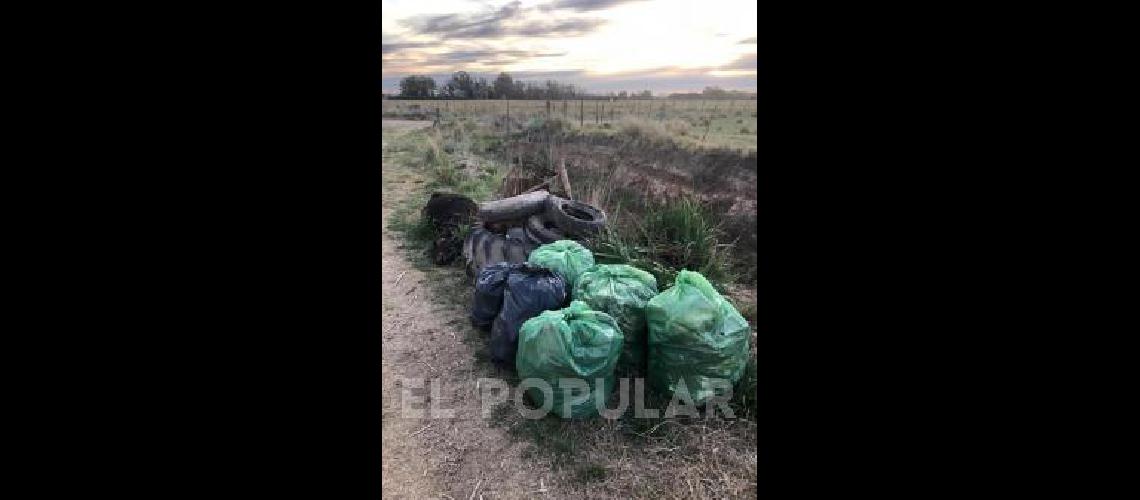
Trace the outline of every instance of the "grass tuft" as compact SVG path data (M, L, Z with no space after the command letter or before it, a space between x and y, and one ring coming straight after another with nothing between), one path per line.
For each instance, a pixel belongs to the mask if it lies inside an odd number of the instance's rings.
M699 272L713 282L731 282L734 278L731 243L722 243L727 238L720 227L717 216L695 199L683 197L676 201L653 206L641 219L629 219L632 230L622 231L616 228L608 228L594 244L595 258L604 263L626 263L646 270L655 275L662 289L671 284L677 272L682 269Z

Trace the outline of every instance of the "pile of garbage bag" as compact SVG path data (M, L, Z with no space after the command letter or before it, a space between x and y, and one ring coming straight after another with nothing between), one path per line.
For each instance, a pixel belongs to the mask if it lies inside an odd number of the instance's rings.
M647 374L652 389L672 395L684 387L691 401L700 404L740 380L749 359L750 326L737 310L699 273L681 270L671 288L660 292L653 274L626 264L596 264L592 253L577 240L597 233L605 224L605 213L582 203L559 198L541 190L477 205L458 197L436 193L423 213L453 240L459 226L474 218L461 248L469 273L475 280L469 321L475 326L490 331L490 359L501 368L515 368L520 378L538 378L548 381L554 390L550 402L539 388L528 388L528 396L537 404L552 403L552 411L563 418L582 418L598 415L598 401L604 402L613 391L615 377ZM564 379L578 379L580 383L563 384Z
M523 323L518 342L517 373L521 379L536 378L545 380L553 389L551 411L563 418L578 418L596 416L614 389L614 369L623 347L623 335L616 321L606 313L593 310L585 302L573 301L568 308L543 312ZM531 386L526 393L535 404L541 407L546 404L544 391ZM575 380L572 384L563 384L568 379Z

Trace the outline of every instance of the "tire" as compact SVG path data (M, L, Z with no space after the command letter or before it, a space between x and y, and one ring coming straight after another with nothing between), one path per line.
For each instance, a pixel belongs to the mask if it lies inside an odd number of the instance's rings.
M578 201L564 199L556 196L549 196L546 205L546 215L565 235L594 235L601 231L606 223L606 215L603 211L592 206Z
M522 228L512 228L506 236L492 232L482 227L475 227L468 235L464 243L463 254L467 264L466 269L468 277L474 278L487 266L501 262L518 263L524 263L535 246L527 238L526 231Z
M525 229L526 235L532 246L536 248L544 244L537 236L533 235L529 229Z
M483 260L479 263L479 270L488 265L507 261L506 250L506 240L503 236L492 233L488 233L483 242Z
M566 237L545 214L537 214L527 218L526 231L527 235L539 245L545 244L564 239L568 239Z
M465 239L464 240L463 251L462 255L467 262L472 262L474 254L473 250L474 244L480 233L486 231L480 223L472 226Z
M523 219L531 215L542 212L545 208L550 194L546 191L541 190L512 197L486 202L479 205L477 216L481 221L488 222L505 221L515 219Z
M526 262L529 255L533 248L533 245L527 236L524 229L519 227L509 229L506 237L507 247L506 251L507 261L511 263L522 263Z

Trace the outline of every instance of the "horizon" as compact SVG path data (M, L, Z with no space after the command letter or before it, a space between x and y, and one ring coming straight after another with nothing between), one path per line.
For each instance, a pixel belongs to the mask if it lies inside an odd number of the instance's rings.
M517 80L540 82L555 80L593 94L651 91L654 96L701 91L707 87L756 93L756 4L734 0L710 0L698 3L685 0L532 0L528 1L442 0L438 1L382 0L382 93L398 95L400 79L414 74L429 76L442 85L457 71L466 71L475 78L491 80L503 71Z

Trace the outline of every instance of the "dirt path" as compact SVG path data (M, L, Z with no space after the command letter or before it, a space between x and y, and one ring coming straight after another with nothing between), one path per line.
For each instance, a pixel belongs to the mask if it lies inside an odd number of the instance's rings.
M387 161L383 170L383 323L382 362L383 390L382 487L385 498L425 499L430 498L449 498L453 500L505 498L552 498L558 495L534 493L540 486L551 487L550 472L520 457L524 443L512 443L503 430L490 427L490 421L482 419L476 379L484 375L474 365L472 348L462 342L467 312L442 300L436 300L429 290L429 276L409 262L403 249L399 248L399 236L389 232L389 215L402 199L417 190L422 178L418 173L396 161ZM423 401L413 406L426 415L409 419L401 409L404 390L411 387L412 395ZM455 412L451 418L428 418L428 407L431 403ZM405 378L429 379L420 387L405 384ZM384 144L384 156L389 158L388 144ZM432 378L439 389L432 389Z

